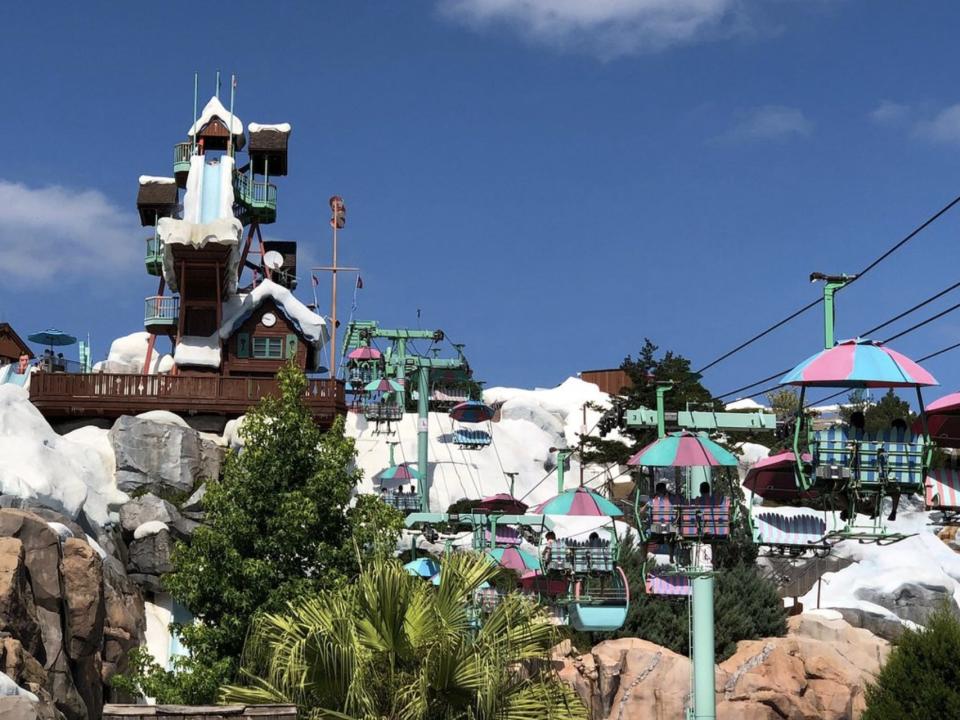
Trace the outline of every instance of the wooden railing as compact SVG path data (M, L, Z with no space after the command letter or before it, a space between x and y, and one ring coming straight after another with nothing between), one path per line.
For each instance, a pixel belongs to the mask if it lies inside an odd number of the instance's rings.
M36 373L30 379L30 398L46 415L103 416L116 416L158 409L189 413L207 413L235 416L241 414L263 397L278 394L277 381L272 378L173 375ZM319 419L333 419L334 414L345 414L346 408L343 382L326 379L308 379L303 401Z

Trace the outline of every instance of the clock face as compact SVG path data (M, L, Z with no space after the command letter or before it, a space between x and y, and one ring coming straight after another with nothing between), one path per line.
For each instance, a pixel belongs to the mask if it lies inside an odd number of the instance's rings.
M276 316L272 313L265 313L261 319L261 323L266 327L273 327L276 322Z

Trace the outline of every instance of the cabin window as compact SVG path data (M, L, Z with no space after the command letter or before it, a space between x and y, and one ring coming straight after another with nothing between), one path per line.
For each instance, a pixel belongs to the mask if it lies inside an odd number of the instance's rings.
M284 337L254 337L252 345L252 357L259 359L283 359L284 341Z

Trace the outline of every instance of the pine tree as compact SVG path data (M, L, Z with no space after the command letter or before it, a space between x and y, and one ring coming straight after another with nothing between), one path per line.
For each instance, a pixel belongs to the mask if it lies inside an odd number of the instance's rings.
M946 605L931 615L925 628L905 631L892 651L874 684L867 689L866 700L867 706L861 720L902 720L906 718L960 718L960 623L954 613L957 609Z

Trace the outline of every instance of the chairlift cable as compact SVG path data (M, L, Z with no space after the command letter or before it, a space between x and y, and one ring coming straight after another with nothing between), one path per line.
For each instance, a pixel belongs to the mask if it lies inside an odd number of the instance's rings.
M862 269L855 275L857 276L846 285L851 285L872 270L958 204L960 200L960 194L952 200ZM823 302L823 298L819 297L786 317L700 368L696 373L701 374L736 353L744 349L758 340Z
M960 281L940 291L918 303L907 310L900 313L880 324L871 328L860 335L862 337L868 336L942 297L960 286ZM882 341L886 343L899 338L959 308L960 304L956 304L924 321ZM784 375L792 368L788 368L765 378L720 395L715 396L716 399L722 399L764 383L768 381ZM759 393L746 397L755 397Z

